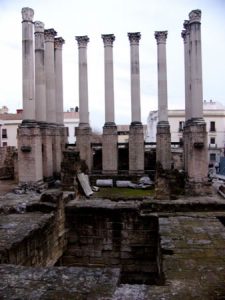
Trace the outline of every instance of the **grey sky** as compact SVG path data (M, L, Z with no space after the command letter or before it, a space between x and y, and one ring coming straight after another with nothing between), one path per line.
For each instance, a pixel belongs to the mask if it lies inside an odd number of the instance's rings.
M89 105L91 124L93 128L101 128L104 123L104 74L103 43L100 34L114 33L116 37L114 44L115 113L117 124L129 124L131 119L130 96L130 52L127 32L141 32L140 49L141 95L141 104L142 120L145 124L149 110L157 109L157 69L156 42L154 36L154 31L161 30L168 30L167 47L168 91L168 102L169 108L184 108L184 69L183 42L181 35L183 20L188 18L188 13L193 9L202 9L202 43L203 65L203 95L206 100L213 99L225 104L225 17L225 0L219 0L114 0L84 0L80 1L68 0L61 1L53 0L0 0L0 80L1 84L0 91L0 106L7 105L12 113L22 106L22 86L21 23L21 8L27 6L33 8L35 12L34 20L44 21L46 28L54 28L66 41L63 52L64 92L64 108L68 109L78 105L78 53L75 35L88 35L90 39L88 47Z

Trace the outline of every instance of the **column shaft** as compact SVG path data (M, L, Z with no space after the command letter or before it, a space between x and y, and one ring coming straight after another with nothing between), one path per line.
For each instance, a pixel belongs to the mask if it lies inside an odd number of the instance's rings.
M44 31L45 35L45 63L46 85L46 103L47 117L46 115L47 122L54 123L56 122L56 110L55 89L55 77L54 56L54 38L57 34L55 30L53 29L48 29Z
M190 12L189 16L190 38L189 48L190 54L191 77L190 86L191 84L190 94L191 92L192 112L192 119L199 119L203 118L203 101L202 78L202 66L201 43L201 10L195 10Z
M34 87L34 57L33 34L33 19L34 11L30 8L26 7L22 9L22 17L23 21L22 22L22 60L23 92L23 120L35 120L35 97L34 92L35 94Z
M89 118L88 97L88 85L87 64L87 43L89 42L89 38L86 36L77 36L76 39L78 43L78 47L79 53L78 52L79 66L79 109L80 107L79 114L80 120L79 127L89 127Z
M46 94L45 75L44 54L44 23L40 22L41 21L36 21L35 24L35 93L36 115L36 120L39 121L46 122Z
M102 35L102 37L104 44L104 58L105 78L105 125L114 125L115 120L114 113L114 83L113 62L113 41L115 40L115 36L112 34L108 34L106 35Z
M139 57L139 41L142 35L138 32L135 33L128 33L128 35L130 42L130 49L131 69L131 104L132 120L131 125L132 123L136 124L135 123L141 124L141 118L140 97L140 78Z
M155 37L157 41L157 48L158 68L158 121L161 122L168 122L168 115L167 94L167 73L166 52L166 45L167 31L157 31L159 32L155 32Z
M56 103L56 123L61 124L65 123L64 122L63 105L63 79L62 60L62 47L65 42L60 36L59 38L55 38L55 77Z

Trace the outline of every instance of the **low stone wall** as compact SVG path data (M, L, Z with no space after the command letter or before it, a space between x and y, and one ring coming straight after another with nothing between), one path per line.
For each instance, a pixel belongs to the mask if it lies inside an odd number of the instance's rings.
M58 192L56 193L49 193L43 194L40 201L27 206L27 212L22 214L18 214L2 215L0 221L1 236L0 247L0 264L11 264L29 266L53 266L62 255L65 250L66 246L65 216L64 207L65 199L62 192Z
M0 179L13 179L14 177L14 157L16 154L16 148L14 147L10 147L0 147Z
M161 274L160 240L158 232L158 218L154 216L141 216L137 207L123 204L122 206L106 200L101 201L97 200L92 200L88 201L74 201L66 207L66 216L68 231L68 247L59 263L66 266L121 267L121 282L128 283L155 283L160 280Z

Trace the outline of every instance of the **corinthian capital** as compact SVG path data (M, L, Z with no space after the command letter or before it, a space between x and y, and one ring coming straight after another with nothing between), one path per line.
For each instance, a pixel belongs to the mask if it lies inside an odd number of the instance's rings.
M200 23L201 21L201 10L197 9L198 10L193 10L189 13L189 17L190 23Z
M87 46L88 41L89 43L89 39L87 35L85 36L76 36L75 38L78 43L78 48L86 48Z
M130 41L130 45L139 45L139 41L141 38L141 33L139 32L136 32L132 33L128 33L129 41Z
M34 11L33 9L28 7L24 7L24 9L23 7L21 11L22 15L22 18L23 22L27 21L31 22L33 21Z
M114 34L102 34L101 36L103 40L104 45L105 47L107 46L111 46L112 48L113 44L113 43L115 39L115 38Z
M155 31L155 34L154 34L157 41L157 44L165 44L166 42L168 31Z
M56 49L60 49L61 50L63 45L65 42L65 41L62 37L58 37L54 39L54 48Z
M34 30L35 28L34 33L44 33L44 23L40 21L35 21L34 24Z
M57 32L52 28L50 29L48 29L44 30L45 38L45 42L54 42L54 39L57 34Z

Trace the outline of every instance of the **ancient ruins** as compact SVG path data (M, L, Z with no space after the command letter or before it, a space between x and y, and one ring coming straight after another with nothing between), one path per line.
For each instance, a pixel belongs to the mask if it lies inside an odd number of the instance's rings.
M88 36L77 36L79 64L79 98L80 122L76 132L76 145L67 147L67 135L63 123L63 102L62 49L64 41L53 28L44 30L44 23L39 21L33 22L34 10L26 7L22 9L23 111L23 121L18 130L18 176L19 186L15 186L14 193L0 191L0 299L48 299L117 300L178 299L225 299L225 251L225 185L218 182L212 184L208 181L207 166L206 125L203 118L202 95L201 20L201 10L192 10L182 32L184 47L185 79L185 104L186 120L184 130L184 172L172 167L171 138L168 117L166 43L168 31L156 31L158 74L158 105L159 119L157 127L155 194L148 190L138 194L134 189L126 196L113 197L113 187L104 189L88 198L84 196L81 181L76 179L82 174L91 180L110 178L112 185L119 179L138 179L145 174L145 148L143 126L141 121L139 51L140 32L127 33L130 45L131 101L131 120L128 145L123 145L128 166L122 173L119 165L118 134L114 113L114 105L113 34L102 34L104 50L105 100L105 122L103 126L102 144L97 146L102 148L102 168L100 173L93 174L93 150L94 140L89 120L87 52ZM7 172L12 173L13 149L6 149L2 156L7 163ZM59 180L52 186L52 177ZM220 191L221 198L214 190Z

